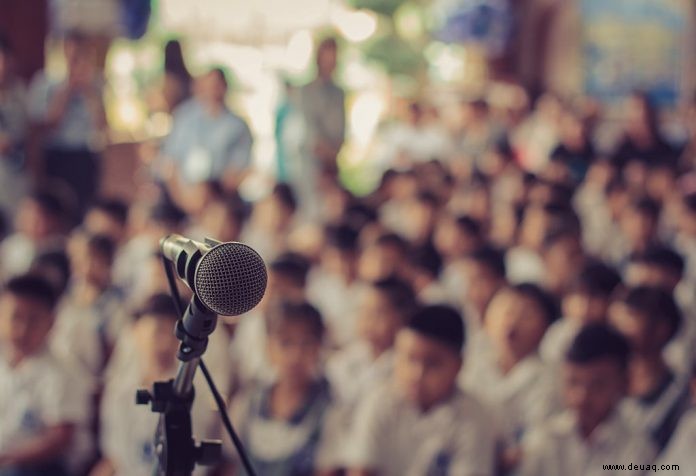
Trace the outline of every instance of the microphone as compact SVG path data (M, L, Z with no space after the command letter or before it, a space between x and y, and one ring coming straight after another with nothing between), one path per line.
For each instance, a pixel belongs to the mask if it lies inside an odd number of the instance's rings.
M236 242L223 243L206 238L204 244L173 233L160 241L160 248L165 258L173 263L179 278L183 280L202 304L209 310L220 315L235 316L249 311L259 303L264 295L267 283L267 271L263 260L255 250L244 244Z

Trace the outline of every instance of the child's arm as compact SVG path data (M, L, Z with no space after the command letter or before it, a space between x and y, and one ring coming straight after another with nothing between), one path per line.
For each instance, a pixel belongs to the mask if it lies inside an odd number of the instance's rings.
M0 453L0 469L4 466L20 466L28 464L34 464L53 460L63 455L70 445L72 441L74 433L74 426L68 423L47 427L41 434L34 437L5 453Z
M104 458L97 463L94 468L90 471L89 476L112 476L116 474L115 468L112 462L108 459Z

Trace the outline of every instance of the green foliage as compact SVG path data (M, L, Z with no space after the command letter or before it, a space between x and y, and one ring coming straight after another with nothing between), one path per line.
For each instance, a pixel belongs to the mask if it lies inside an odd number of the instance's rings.
M397 9L408 0L348 0L348 3L356 9L367 9L386 16L392 16Z
M397 36L392 34L375 39L365 46L364 53L367 60L372 61L381 65L389 75L412 75L416 74L425 67L426 63L422 52L410 43Z

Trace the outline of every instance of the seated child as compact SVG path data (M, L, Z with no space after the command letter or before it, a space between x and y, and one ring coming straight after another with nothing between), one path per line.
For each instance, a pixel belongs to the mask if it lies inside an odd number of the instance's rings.
M312 474L330 464L325 422L331 400L328 383L322 376L319 369L320 352L324 335L324 326L321 315L314 307L305 302L295 303L284 302L272 307L268 315L267 353L275 374L273 381L251 384L233 400L231 412L233 422L257 473L261 475L299 475Z
M664 349L677 332L681 322L681 314L671 294L663 289L643 286L630 289L612 304L609 314L610 323L626 338L630 345L628 393L630 397L626 403L627 411L636 424L650 434L659 450L663 449L669 440L679 419L688 406L688 388L687 381L672 370L664 360Z
M416 299L409 285L397 278L388 278L376 282L366 283L359 300L357 324L358 339L330 357L326 365L327 377L338 400L351 407L376 385L390 378L393 368L393 345L396 334L406 321L408 316L416 310Z
M562 298L562 310L563 318L553 323L543 338L540 349L542 358L549 363L561 363L573 339L584 325L592 323L606 322L606 315L612 295L621 283L621 279L618 273L611 267L599 261L594 261L585 264L568 291Z
M614 472L604 470L603 465L625 464L644 465L651 463L655 455L655 451L647 435L636 430L621 411L620 405L625 396L628 378L629 345L621 335L604 324L590 324L582 329L572 342L565 359L562 371L562 383L565 411L527 433L523 442L522 461L517 474L521 476L591 476L629 474L637 476L643 474L642 470Z
M156 459L152 442L160 415L151 412L149 406L135 406L135 394L138 389L150 389L154 381L165 381L175 377L177 366L176 354L179 342L173 332L178 315L173 299L165 294L154 294L135 312L133 325L127 331L134 342L133 351L136 357L129 365L121 367L108 381L104 389L100 415L100 444L102 459L91 472L93 476L111 475L146 476L151 474ZM206 385L201 373L197 372L194 382L196 394L192 410L193 434L198 440L217 436L218 413L213 410Z
M484 322L485 330L491 344L491 352L471 357L460 377L463 387L490 405L499 417L506 457L505 465L515 465L517 444L529 428L545 420L560 406L558 387L555 373L541 359L538 353L539 344L546 330L558 316L557 304L552 296L533 284L524 283L501 289L495 296L486 310Z
M411 476L430 474L442 474L462 476L485 476L493 474L494 460L495 432L491 417L478 400L457 388L457 377L462 365L462 349L465 339L463 321L458 312L447 306L436 305L426 307L417 312L397 334L395 346L395 369L393 378L373 390L360 404L357 410L351 436L351 444L346 447L349 475Z
M0 407L0 476L61 476L83 469L89 450L89 443L85 444L88 399L87 390L78 377L51 353L47 341L54 319L55 293L47 280L36 276L24 275L10 279L0 293Z

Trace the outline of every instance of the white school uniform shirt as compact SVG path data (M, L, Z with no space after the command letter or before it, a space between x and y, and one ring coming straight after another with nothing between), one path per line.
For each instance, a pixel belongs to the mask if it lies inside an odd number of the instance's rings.
M269 361L266 350L267 344L267 333L265 320L263 312L256 310L252 310L241 318L236 327L234 335L229 346L229 353L234 371L234 376L237 385L243 388L255 381L270 382L274 376L274 371Z
M328 273L320 268L310 272L308 281L307 292L308 300L320 310L329 334L331 344L337 347L342 347L355 339L356 333L356 326L357 306L359 295L362 289L360 283L345 283L341 277Z
M539 350L543 361L553 364L558 364L562 362L574 339L582 327L581 323L568 317L565 317L553 323L547 330L540 344Z
M501 430L506 441L512 443L519 441L524 433L531 428L538 425L560 409L560 398L556 374L551 367L543 362L538 355L531 355L522 360L506 374L502 373L494 358L482 360L471 368L463 384L466 389L490 406L498 417ZM496 354L491 353L491 358Z
M331 356L326 363L325 374L330 383L335 398L340 402L351 406L355 404L365 395L391 377L393 370L394 356L392 350L388 350L374 360L370 346L365 342L359 339Z
M655 453L655 449L647 436L639 431L622 415L620 410L616 410L592 433L590 441L583 439L578 431L576 417L570 412L563 412L527 434L523 442L523 457L518 472L518 476L608 476L643 475L642 471L619 470L615 471L604 469L602 465L644 465L652 463Z
M41 433L44 428L61 424L73 424L75 428L73 440L64 460L67 467L74 471L83 469L92 448L88 431L89 405L88 389L79 375L65 365L47 349L21 363L12 369L4 359L0 359L0 453L6 452Z
M153 446L153 441L160 414L153 413L148 405L136 405L135 400L136 391L142 387L141 369L132 366L130 372L121 372L105 386L100 415L100 446L105 458L110 460L116 469L116 476L148 476L152 474L152 469L156 459ZM196 394L191 413L194 437L197 441L219 437L217 422L218 413L213 409L205 382L199 371L194 378ZM193 474L201 475L206 473L199 467ZM175 376L176 370L174 367L171 371L171 377Z
M493 474L494 463L495 431L489 411L474 397L458 389L446 400L425 412L399 394L390 383L376 389L363 401L357 411L350 439L350 444L345 445L347 467L369 469L382 476L419 476L430 474L457 476L487 476Z
M664 465L678 465L682 471L688 468L696 468L696 452L694 446L694 442L696 442L696 409L693 408L683 416L675 433L668 446L663 452L657 462L657 467L659 468ZM676 471L669 471L665 470L656 474L661 475L674 474Z
M679 419L689 407L688 380L682 376L674 375L671 380L661 392L651 402L646 402L638 398L633 397L625 399L623 403L623 413L631 421L632 425L651 436L659 451L670 439Z
M541 257L534 251L518 246L510 249L506 254L505 261L508 281L512 284L517 284L527 282L543 285L545 277L545 267Z

